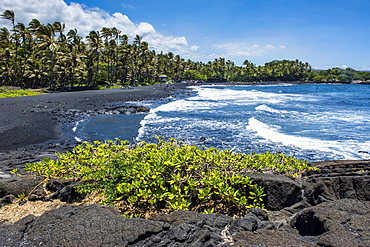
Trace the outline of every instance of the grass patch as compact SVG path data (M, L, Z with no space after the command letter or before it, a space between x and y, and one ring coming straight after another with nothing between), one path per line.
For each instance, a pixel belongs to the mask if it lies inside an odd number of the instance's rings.
M26 89L12 89L0 88L0 98L18 97L29 96L34 95L45 94L42 90Z
M247 172L260 172L266 170L276 173L297 176L304 170L316 168L309 167L306 162L280 154L272 154L268 152L264 154L253 154L249 155L211 148L201 148L183 143L174 139L165 140L159 136L156 143L147 143L143 142L134 144L119 140L103 142L96 141L92 143L86 142L74 148L72 152L59 154L59 160L44 159L42 162L27 164L25 170L48 178L72 178L86 182L77 188L80 193L89 194L99 192L104 198L102 203L114 206L127 216L134 217L141 217L164 212L168 213L179 210L191 210L206 213L221 213L233 216L243 215L248 208L253 207L263 208L264 189L256 184L247 176Z

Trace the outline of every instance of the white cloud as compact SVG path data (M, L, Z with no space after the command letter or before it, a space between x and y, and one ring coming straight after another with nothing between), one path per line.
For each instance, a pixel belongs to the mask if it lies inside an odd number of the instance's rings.
M354 66L356 67L351 67L353 68L360 71L365 71L363 70L367 71L370 71L370 66Z
M360 71L368 71L370 70L370 66L354 66L342 65L340 66L333 66L331 67L327 66L327 69L337 67L343 69L350 68Z
M180 37L166 36L156 31L151 24L144 22L137 24L132 22L129 17L121 13L117 12L112 15L101 9L97 8L91 8L83 4L75 3L68 4L62 0L2 0L0 3L0 10L2 14L6 10L11 10L15 12L16 22L21 22L27 25L34 18L45 24L59 21L66 24L66 31L76 28L81 36L85 37L90 31L95 30L99 31L103 27L115 27L125 34L132 38L137 34L143 37L143 41L147 41L151 47L159 52L161 50L165 52L171 51L177 54L185 54L200 48L195 46L189 47L185 37ZM6 20L0 19L0 26L6 26L10 28L10 21ZM134 7L132 6L126 5L126 7Z
M190 47L190 50L192 51L196 51L201 47L194 45Z
M124 4L123 2L122 6L125 8L130 9L135 9L135 7L134 6L129 4Z
M272 51L281 50L281 49L285 49L286 47L282 45L278 46L275 46L268 44L264 46L258 45L259 44L250 45L243 43L225 43L221 44L218 44L212 45L216 48L223 52L225 57L256 57L261 56Z

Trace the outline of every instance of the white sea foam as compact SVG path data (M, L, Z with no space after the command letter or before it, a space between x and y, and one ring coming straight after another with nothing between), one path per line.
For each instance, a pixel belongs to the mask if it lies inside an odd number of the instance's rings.
M76 122L75 126L71 129L73 130L71 131L76 132L77 128L79 124L79 122Z
M74 133L76 133L77 130L79 125L81 125L79 124L83 122L86 120L79 120L81 121L77 121L75 124L75 126L73 126L72 131ZM78 142L82 142L82 139L76 136L73 138Z
M251 90L241 90L223 89L215 88L200 87L198 90L198 96L193 97L194 100L200 100L213 101L218 103L223 102L231 103L237 105L260 104L279 104L293 100L298 101L315 101L318 99L313 96L308 96L306 95L283 93L265 92L253 89Z
M213 114L218 115L222 112L220 108L226 106L230 107L244 105L254 105L262 102L263 103L278 104L290 99L292 97L300 97L295 95L282 94L278 93L267 93L252 89L253 90L234 90L222 88L202 87L197 86L192 88L197 91L197 95L193 97L173 101L159 106L150 110L149 114L140 122L141 126L137 139L142 138L147 130L146 126L148 125L163 124L171 122L178 122L184 124L187 119L181 118L181 119L168 116L162 117L163 113L169 113L173 112L175 115L179 113L192 113L201 114L203 111L208 114L212 113L212 111L217 111ZM231 127L230 123L225 123L219 120L213 123L207 122L197 122L192 127L209 127L213 126L218 128L226 124ZM239 113L233 112L226 112L221 113L225 116L234 116ZM270 108L265 105L261 106L264 110L274 111L274 109ZM284 111L280 111L281 113L285 113ZM192 126L188 126L190 130Z
M72 128L72 132L75 133L76 133L78 127L80 123L81 123L85 120L81 120L76 122L74 127ZM82 139L76 136L73 138L78 142L82 142Z
M170 122L175 122L186 121L187 119L188 118L174 117L163 117L157 114L158 113L158 109L154 109L153 111L152 109L148 115L144 117L144 119L140 121L140 124L141 126L138 131L138 135L136 138L136 140L140 140L145 134L147 130L147 126L150 125L167 125L172 123Z
M208 110L228 106L254 105L257 104L281 104L288 101L295 100L309 100L309 98L304 98L300 95L277 93L262 92L257 90L234 90L222 88L219 88L198 87L193 90L197 91L197 95L193 97L173 101L166 104L163 104L153 109L151 109L150 114L158 112L189 112L203 110ZM261 107L257 110L273 111L273 108L269 108L265 105L263 110ZM289 113L281 111L280 113Z
M359 124L368 124L370 121L370 116L363 112L359 111L360 112L348 111L339 111L335 112L322 112L321 114L321 118L324 119L339 120L341 121L354 123Z
M280 91L268 92L262 87L250 87L231 89L226 86L196 86L192 88L196 94L192 97L176 100L160 105L154 104L148 115L142 120L137 140L149 139L157 135L186 139L197 142L200 136L206 136L208 140L214 140L213 145L219 140L224 144L233 147L238 147L238 150L248 152L255 147L259 150L272 149L276 146L280 150L294 150L306 157L314 157L304 153L318 155L316 159L326 158L345 159L359 159L370 158L370 154L366 153L370 150L370 142L366 141L366 129L370 120L370 115L363 113L367 111L347 109L335 109L321 104L322 100L326 100L324 96L317 94L284 93ZM319 103L309 104L317 100ZM264 119L265 123L256 119ZM283 132L283 128L289 132ZM245 131L246 126L249 131Z
M208 102L196 101L198 100L195 96L194 98L184 99L173 101L169 103L161 105L151 110L150 113L160 112L187 112L192 111L198 109L210 109L213 107L217 107L221 105L223 103L213 102Z
M78 127L80 123L84 122L86 120L79 120L81 121L77 121L72 129L73 132L76 132Z
M79 137L75 136L74 139L78 142L82 142L82 141Z
M287 114L291 112L284 110L277 110L270 107L264 104L262 105L260 105L255 108L256 110L260 111L264 111L274 113L283 114Z
M286 146L293 146L308 150L316 150L333 153L339 155L343 155L347 159L359 159L362 155L358 151L365 150L370 150L370 142L361 143L357 143L348 141L338 142L340 141L329 141L305 137L289 135L279 132L279 126L274 126L268 125L252 117L249 121L247 129L254 131L259 136L265 139L276 143L280 143ZM367 156L369 155L363 154Z
M136 141L140 141L143 137L145 135L146 129L144 124L142 123L141 122L141 126L138 131L138 135L135 139Z

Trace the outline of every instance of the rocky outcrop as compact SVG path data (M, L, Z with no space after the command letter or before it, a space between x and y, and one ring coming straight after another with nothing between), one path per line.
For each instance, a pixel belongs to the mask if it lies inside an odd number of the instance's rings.
M313 239L319 246L370 246L370 202L350 199L343 199L325 203L305 209L297 214L290 223L292 227L298 231L301 236L312 241Z
M35 217L29 216L17 222L13 226L0 225L0 242L2 246L126 246L142 238L161 232L165 226L164 222L159 222L142 219L128 219L122 216L113 208L96 205L86 206L72 206L66 205L57 210L53 210L45 213L39 217Z
M82 206L75 206L67 205L55 210L49 211L38 217L30 215L12 225L0 224L0 246L370 246L370 203L349 199L344 199L308 208L297 214L287 225L279 226L269 220L267 212L259 209L253 209L242 218L234 219L228 216L217 214L204 215L196 212L180 211L170 214L155 215L147 219L124 218L113 208L98 205Z
M368 201L370 200L370 161L328 161L324 162L318 162L313 164L321 169L313 171L308 171L303 175L306 179L306 183L304 187L304 196L311 205L316 205L324 202L347 198Z
M255 183L264 187L266 196L264 202L266 209L275 211L280 210L284 208L289 207L301 201L302 201L302 190L300 184L291 177L272 174L256 173L246 174L253 179Z
M149 108L142 106L131 105L125 106L117 106L111 105L113 106L107 106L103 108L98 108L91 110L69 109L56 109L52 111L59 119L59 121L64 122L72 122L87 118L88 117L106 114L132 114L146 112L144 113L149 112Z
M75 182L74 180L62 179L52 179L45 183L44 179L41 177L25 176L27 177L11 177L3 179L0 179L0 198L0 207L14 202L14 198L18 197L22 195L27 199L31 201L40 200L47 201L49 200L60 199L60 201L70 203L77 202L81 201L85 196L77 193L75 187L81 184L81 182Z
M83 183L81 182L75 182L74 180L62 179L52 179L45 184L45 188L48 192L52 192L47 194L43 200L49 200L58 199L63 202L72 203L81 201L84 197L84 195L80 194L76 191L75 187Z
M47 144L43 144L39 145L37 144L28 146L25 148L21 148L14 150L4 151L0 151L0 179L5 178L11 177L10 172L14 169L18 169L20 174L26 175L27 174L23 169L26 164L31 163L39 162L45 158L53 159L57 159L58 157L56 153L62 153L71 151L76 145L76 141L64 140L63 141L53 142Z
M30 215L13 224L0 224L0 246L167 246L370 246L370 204L369 181L370 161L338 161L312 164L321 168L320 170L306 172L302 178L296 179L286 176L256 173L250 175L256 183L264 186L266 193L266 210L252 208L242 217L234 219L226 215L214 214L205 215L196 212L180 211L170 214L153 215L148 219L129 219L122 216L113 208L98 205L82 206L66 205L37 217ZM67 180L51 180L43 187L53 193L43 198L49 200L56 198L69 202L79 199L73 191L75 184ZM0 182L0 190L4 202L11 201L12 192L2 183ZM21 183L13 178L11 184Z
M45 180L41 177L35 177L37 176L33 177L11 177L3 179L0 179L0 198L1 198L8 195L18 196L22 194L27 195L31 193L31 192L36 193L38 193L42 191L42 186L40 189L39 185Z

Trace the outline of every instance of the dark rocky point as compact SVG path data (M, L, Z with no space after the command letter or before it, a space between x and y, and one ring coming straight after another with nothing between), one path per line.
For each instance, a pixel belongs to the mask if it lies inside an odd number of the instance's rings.
M312 164L322 167L320 171L308 172L298 179L279 175L255 173L249 175L258 183L266 187L267 210L253 208L245 212L245 217L235 218L219 214L204 214L188 211L178 211L171 214L154 215L146 219L129 219L122 216L113 208L99 205L81 206L66 205L37 217L30 215L11 225L4 223L0 225L0 246L166 246L370 246L370 212L369 191L362 186L337 186L335 181L360 181L360 185L369 184L370 178L368 173L370 161L331 161ZM60 199L66 202L75 202L83 198L74 191L74 186L79 185L70 180L52 179L43 187L48 193L39 189L31 191L31 197L38 200ZM24 177L26 178L9 178L0 180L1 206L14 202L14 196L22 192L30 193L30 188L38 184L41 178ZM322 178L326 180L328 186L321 186ZM330 183L325 179L331 179L335 182ZM361 164L361 172L356 169Z

